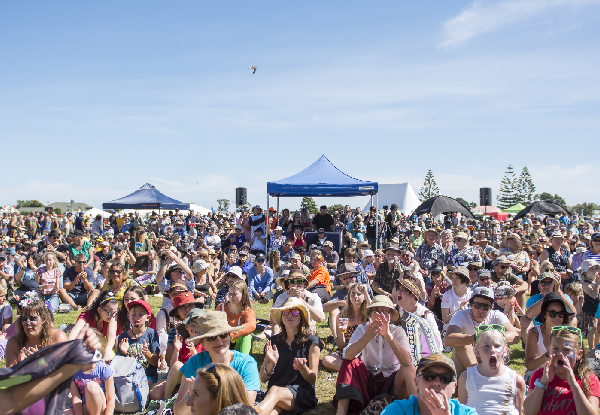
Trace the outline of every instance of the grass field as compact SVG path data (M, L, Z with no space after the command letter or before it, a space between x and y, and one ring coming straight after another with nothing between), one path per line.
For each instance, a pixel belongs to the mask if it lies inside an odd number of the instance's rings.
M317 407L307 414L316 415L334 414L335 411L331 404L332 398L335 393L336 373L329 372L320 364L316 388L319 403ZM510 367L522 375L525 373L524 358L524 351L520 342L518 344L511 346L511 354ZM77 311L66 314L55 314L55 326L58 327L62 324L69 324L74 323L78 315ZM263 352L264 342L255 341L253 345L253 350L252 355L257 361L260 369L263 359ZM268 318L271 305L255 304L254 307L257 317ZM327 337L330 333L326 320L317 325L319 337L323 339ZM159 297L151 297L150 302L153 312L156 314L160 308L163 299ZM322 357L331 352L331 345L327 344L321 354ZM262 384L263 390L266 389L266 384ZM4 366L6 362L2 361L0 366Z

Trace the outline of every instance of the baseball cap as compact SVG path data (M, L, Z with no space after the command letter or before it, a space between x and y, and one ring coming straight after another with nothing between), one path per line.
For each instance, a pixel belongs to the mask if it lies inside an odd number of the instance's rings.
M495 299L495 295L492 289L491 288L479 286L480 287L476 287L473 291L472 298L476 297L477 296L491 300L493 302Z
M239 266L232 266L231 268L230 266L228 273L227 271L227 275L233 274L232 275L238 278L243 279L242 270Z
M481 269L477 271L477 277L480 278L482 276L487 276L491 277L491 272L487 269Z
M586 273L588 272L590 268L596 267L600 267L600 264L596 261L592 259L586 259L581 265L582 270L585 274Z
M420 359L419 364L418 362L416 373L418 377L422 372L429 367L434 366L442 366L448 368L452 373L455 378L456 376L456 369L453 361L442 353L434 353Z
M129 310L134 306L138 305L144 307L149 315L151 315L151 308L149 304L146 301L142 300L136 300L138 301L134 301L130 302L127 306L128 311Z

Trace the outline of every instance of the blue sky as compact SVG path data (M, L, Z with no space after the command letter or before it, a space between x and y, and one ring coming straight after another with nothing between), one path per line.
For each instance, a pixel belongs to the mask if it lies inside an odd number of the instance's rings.
M266 182L294 175L324 154L342 170L355 177L387 183L409 182L418 193L428 168L432 169L442 194L477 202L479 187L492 187L495 196L506 166L528 167L539 192L558 193L570 204L599 201L597 148L600 123L600 0L437 1L241 2L1 2L0 7L0 132L4 178L0 187L0 205L14 204L17 199L37 199L44 202L78 200L100 207L103 202L127 195L148 181L170 196L209 207L222 197L234 200L236 186L248 187L250 202L266 205ZM363 206L363 200L328 200L316 202L340 202ZM283 207L298 207L300 198L283 201ZM256 75L247 68L257 65Z

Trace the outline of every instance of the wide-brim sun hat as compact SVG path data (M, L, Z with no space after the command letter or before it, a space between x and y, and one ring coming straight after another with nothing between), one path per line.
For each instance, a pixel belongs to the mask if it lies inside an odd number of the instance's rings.
M574 313L567 307L564 301L558 294L554 292L549 292L544 298L541 306L540 313L536 316L534 320L540 323L544 323L546 319L546 313L548 308L551 303L556 302L563 304L564 309L569 319L574 316Z
M280 307L271 309L271 317L275 324L281 325L282 312L286 310L294 309L299 309L302 313L306 321L309 322L309 314L304 301L296 297L289 297L287 301Z
M302 279L306 281L307 284L309 281L307 277L301 272L297 270L293 270L295 271L291 271L287 274L285 274L279 277L275 280L276 284L277 284L283 287L286 280L291 279Z
M233 327L228 324L226 312L222 311L210 310L205 314L200 316L195 319L198 329L199 335L190 338L186 341L190 342L197 339L202 339L207 337L211 337L229 333L239 331L245 328L245 324Z
M355 264L351 264L345 263L340 266L338 274L336 276L340 278L347 275L355 275L359 273L358 269L357 271Z
M508 239L510 238L514 238L517 244L517 250L520 251L521 251L523 246L522 241L519 235L515 233L508 233L503 239L503 245L506 247L508 247Z
M392 315L390 322L394 322L398 320L399 316L398 312L395 308L390 298L384 295L375 295L370 305L366 309L372 309L376 307L385 307L389 309Z
M439 238L439 233L436 229L432 228L425 230L423 236L426 238L429 233L432 232L435 234L436 238Z
M177 295L173 300L173 309L169 313L169 317L176 317L179 307L188 304L195 304L199 306L203 306L205 304L200 302L195 299L193 294L188 291Z

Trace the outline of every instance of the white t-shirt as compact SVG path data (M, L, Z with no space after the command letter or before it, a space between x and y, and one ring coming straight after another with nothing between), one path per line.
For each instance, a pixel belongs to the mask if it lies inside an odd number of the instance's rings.
M468 287L466 292L464 296L458 297L455 293L453 289L448 290L443 294L441 308L448 308L450 314L456 311L460 308L462 301L469 301L472 295L472 290ZM448 324L444 323L443 331L447 330Z
M461 310L455 313L450 320L449 325L458 326L461 330L462 334L475 335L475 327L480 325L497 324L503 325L509 321L506 315L502 311L496 310L490 310L484 321L480 323L476 323L472 317L471 312L473 310L469 309Z

